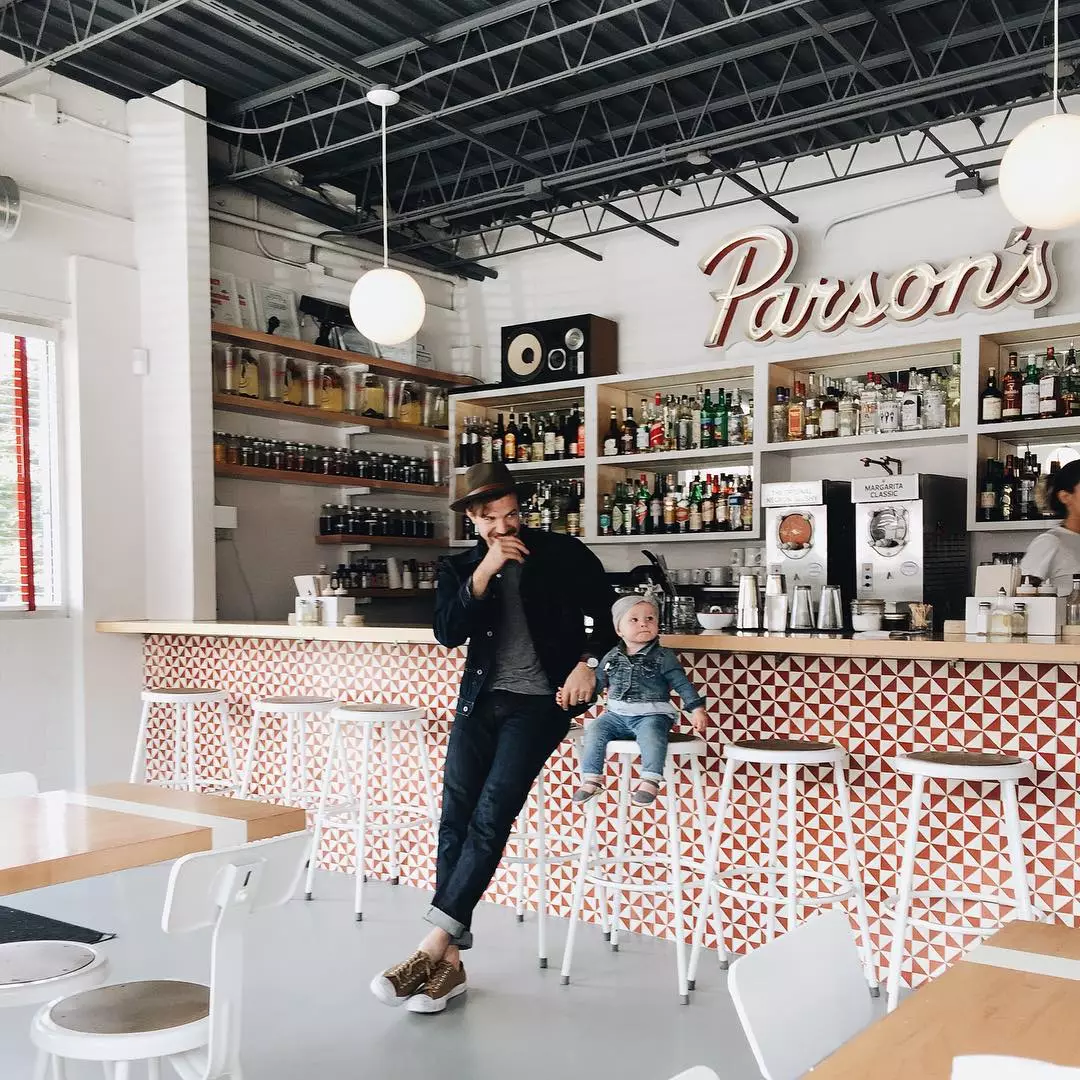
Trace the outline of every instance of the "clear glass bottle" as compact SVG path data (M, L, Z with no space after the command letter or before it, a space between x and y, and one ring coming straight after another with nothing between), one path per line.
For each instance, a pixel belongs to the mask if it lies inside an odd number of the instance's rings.
M903 431L912 431L921 429L923 425L923 396L921 390L921 378L913 366L908 373L907 387L901 398L900 409L900 426Z
M821 408L817 378L815 372L809 372L807 376L804 424L804 436L805 440L818 439L821 434Z
M836 438L839 433L839 404L840 390L836 387L829 387L822 396L820 411L820 433L822 438Z
M860 434L878 434L878 407L879 397L875 374L870 372L861 393L860 400Z
M787 437L788 441L801 441L805 436L805 397L802 383L796 381L788 405L788 418Z
M979 603L976 617L976 622L975 633L986 636L989 632L991 611L991 604L987 601L983 601Z
M1064 415L1061 409L1062 395L1063 369L1060 362L1057 358L1054 346L1050 345L1046 350L1046 356L1040 379L1040 395L1039 414L1040 418L1052 418Z
M954 353L946 388L946 427L960 427L961 377L960 354Z
M775 392L775 399L773 404L770 408L770 443L786 442L788 438L788 393L785 388L778 387Z
M1071 341L1065 356L1062 380L1062 416L1068 416L1080 415L1080 366L1078 366L1074 344Z
M1011 633L1012 637L1026 637L1028 624L1027 604L1022 602L1017 602L1012 605L1011 624Z
M852 437L858 433L858 407L853 393L851 380L847 380L838 404L838 437Z
M1073 575L1072 582L1072 590L1066 600L1066 625L1075 626L1080 626L1080 575Z
M900 417L899 400L895 389L889 385L883 385L878 392L877 411L877 432L882 433L892 433L900 430Z
M931 374L929 385L926 391L924 406L924 426L928 429L941 429L946 426L947 412L945 391L939 375L936 371Z
M740 392L737 388L731 397L728 409L728 446L744 445L747 441L743 425L744 417Z
M1001 588L991 611L989 634L994 637L1008 638L1012 636L1012 610L1009 599L1004 588Z

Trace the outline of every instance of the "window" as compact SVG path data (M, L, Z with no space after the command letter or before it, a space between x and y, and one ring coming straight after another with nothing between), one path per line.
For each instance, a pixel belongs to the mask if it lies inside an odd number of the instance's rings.
M59 557L57 403L54 344L38 331L0 323L0 610L32 610L60 605Z

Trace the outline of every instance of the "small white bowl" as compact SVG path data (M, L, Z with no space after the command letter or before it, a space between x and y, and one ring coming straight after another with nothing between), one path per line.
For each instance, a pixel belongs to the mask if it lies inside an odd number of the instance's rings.
M857 614L853 613L851 617L853 630L857 632L877 631L881 630L883 621L881 613L865 614Z
M736 617L734 613L700 613L696 616L701 627L706 630L718 630L730 627L734 624Z

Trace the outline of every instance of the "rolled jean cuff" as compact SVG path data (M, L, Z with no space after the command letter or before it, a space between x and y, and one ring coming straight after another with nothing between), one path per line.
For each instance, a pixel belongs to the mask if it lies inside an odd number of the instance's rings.
M658 773L645 771L641 771L641 779L659 784L663 781L664 778L662 773Z
M433 906L428 909L424 919L434 926L445 931L451 938L450 944L455 946L461 950L469 950L473 944L473 936L471 930L467 928L459 921Z

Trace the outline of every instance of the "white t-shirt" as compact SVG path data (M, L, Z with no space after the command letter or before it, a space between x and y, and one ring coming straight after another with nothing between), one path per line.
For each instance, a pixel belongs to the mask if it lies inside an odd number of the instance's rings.
M1072 576L1080 573L1080 534L1065 528L1062 523L1038 535L1030 545L1021 563L1021 574L1035 576L1044 581L1052 581L1059 596L1067 596L1072 590Z

